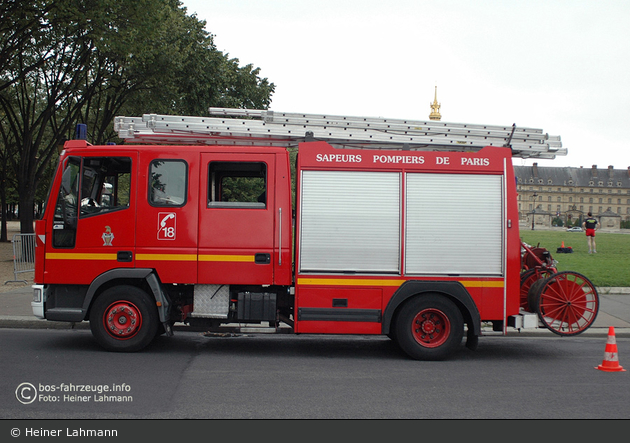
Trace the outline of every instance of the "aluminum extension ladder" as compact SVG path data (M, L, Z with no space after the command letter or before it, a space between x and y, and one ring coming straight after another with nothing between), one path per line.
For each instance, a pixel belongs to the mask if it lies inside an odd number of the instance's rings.
M210 117L202 117L146 114L141 117L115 117L114 128L120 138L130 142L145 143L179 143L192 144L297 147L299 142L321 140L337 147L354 148L453 151L476 151L486 146L510 147L514 157L552 159L559 155L567 155L559 136L551 136L540 129L504 126L454 123L427 121L276 112L269 110L261 110L222 108L209 108Z

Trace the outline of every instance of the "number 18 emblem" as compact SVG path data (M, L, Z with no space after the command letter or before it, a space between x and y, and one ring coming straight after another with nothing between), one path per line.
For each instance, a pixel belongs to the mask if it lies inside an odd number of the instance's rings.
M175 240L176 236L176 214L171 212L172 213L164 213L162 212L158 214L158 240Z

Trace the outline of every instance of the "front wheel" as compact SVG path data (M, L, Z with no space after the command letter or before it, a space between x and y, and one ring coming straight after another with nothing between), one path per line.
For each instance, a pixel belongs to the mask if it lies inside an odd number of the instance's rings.
M406 302L397 316L394 325L397 342L403 351L416 360L442 360L450 356L462 342L463 334L463 316L455 304L444 296L432 295L416 297Z
M91 309L89 320L92 333L98 343L108 351L131 352L140 350L147 346L154 338L158 330L159 319L154 299L144 291L134 286L123 285L110 288L103 292L96 300Z

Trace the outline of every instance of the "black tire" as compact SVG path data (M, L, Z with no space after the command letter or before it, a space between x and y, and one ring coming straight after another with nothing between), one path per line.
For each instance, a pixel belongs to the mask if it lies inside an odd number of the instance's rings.
M92 306L89 318L91 331L97 342L108 351L127 352L133 352L141 350L149 344L157 334L159 321L155 300L144 291L136 287L127 285L122 285L109 288L97 297Z
M445 296L431 294L412 298L404 304L396 317L394 326L396 340L401 349L410 357L417 360L443 360L451 356L462 343L464 328L463 316L457 306Z
M545 282L545 279L540 279L532 283L528 291L527 298L528 308L529 306L528 312L538 313L539 305L541 290Z

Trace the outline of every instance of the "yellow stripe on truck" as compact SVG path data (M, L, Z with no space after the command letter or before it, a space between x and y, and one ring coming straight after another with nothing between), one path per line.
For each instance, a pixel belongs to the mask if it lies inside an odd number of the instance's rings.
M199 261L225 262L255 262L255 256L251 255L199 255Z
M146 261L185 261L222 262L255 262L255 257L252 255L202 255L198 256L195 254L158 254L140 253L135 256L135 260ZM46 253L46 259L63 260L117 260L117 253Z
M302 277L297 280L298 285L331 286L389 286L398 287L408 280L390 279L352 279L330 278L308 278ZM476 287L501 288L505 286L503 280L489 281L478 281L460 280L459 282L465 287Z
M155 261L196 261L197 258L196 254L154 254L140 253L135 255L136 260Z
M117 260L117 253L52 253L46 253L46 259L67 260Z

